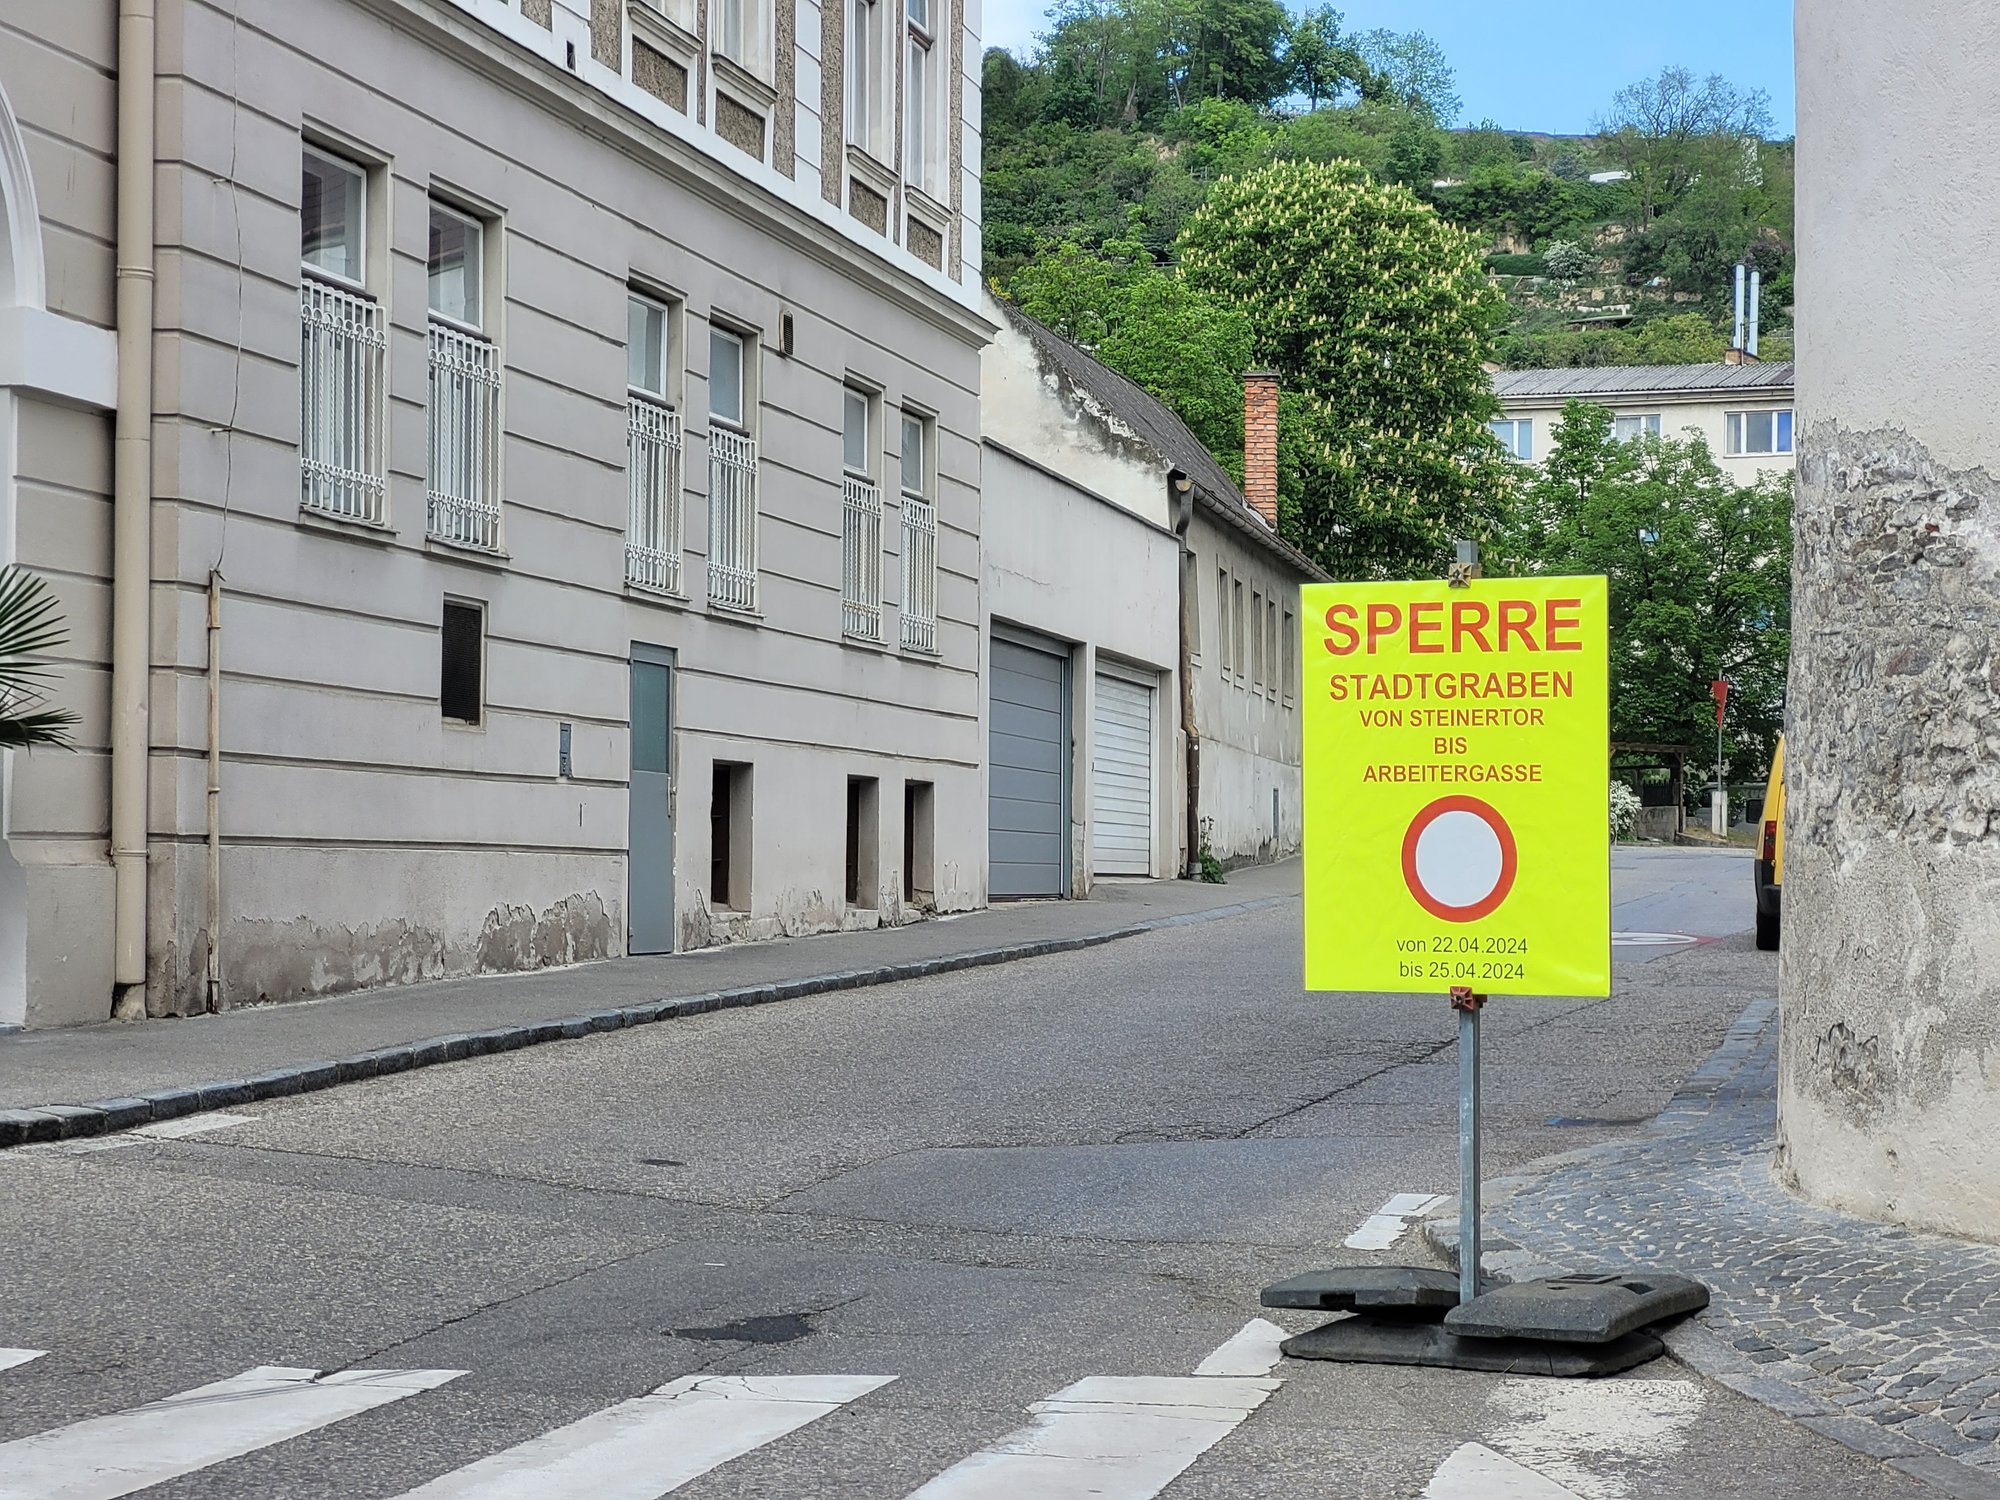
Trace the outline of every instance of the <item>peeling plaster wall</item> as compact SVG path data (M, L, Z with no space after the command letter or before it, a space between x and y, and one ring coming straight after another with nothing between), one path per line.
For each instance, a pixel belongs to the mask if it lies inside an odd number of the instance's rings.
M1893 29L1860 0L1820 0L1800 9L1800 455L1793 658L1789 696L1787 856L1782 967L1781 1171L1807 1197L1871 1216L2000 1241L2000 1146L1991 1127L2000 1105L2000 549L2000 418L1994 410L1990 331L2000 320L2000 289L1977 274L2000 227L2000 201L1982 167L2000 146L2000 125L1985 107L2000 46L2000 14L1968 0L1922 0L1899 8Z

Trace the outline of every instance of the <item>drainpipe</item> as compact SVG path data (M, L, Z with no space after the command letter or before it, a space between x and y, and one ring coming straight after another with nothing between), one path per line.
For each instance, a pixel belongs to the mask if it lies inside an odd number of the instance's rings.
M209 574L207 636L208 709L207 742L207 894L208 948L206 978L206 1010L212 1014L224 1010L220 951L221 895L220 782L219 719L221 688L221 625L222 573L214 568Z
M1191 479L1176 469L1169 474L1170 504L1174 530L1181 543L1178 593L1180 605L1179 640L1180 707L1185 754L1186 840L1185 876L1192 879L1199 874L1200 820L1200 744L1194 709L1192 624L1197 603L1198 580L1194 575L1191 531L1194 503Z
M149 737L150 610L155 228L155 0L120 0L118 54L118 145L116 274L117 406L115 427L111 765L111 846L115 877L113 1018L134 1021L147 1015L147 786Z

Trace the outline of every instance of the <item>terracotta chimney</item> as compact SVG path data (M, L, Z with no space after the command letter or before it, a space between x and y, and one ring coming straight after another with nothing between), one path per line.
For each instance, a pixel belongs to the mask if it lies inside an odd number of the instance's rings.
M1278 522L1278 446L1279 376L1274 370L1254 370L1245 374L1245 436L1244 491L1249 504L1275 532Z

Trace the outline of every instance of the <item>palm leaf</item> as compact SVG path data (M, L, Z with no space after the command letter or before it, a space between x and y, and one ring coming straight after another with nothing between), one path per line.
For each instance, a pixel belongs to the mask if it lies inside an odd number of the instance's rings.
M41 683L55 674L50 665L22 659L44 654L62 646L69 636L56 599L45 580L12 564L0 570L0 749L45 745L73 749L71 733L80 720L74 712L46 707Z

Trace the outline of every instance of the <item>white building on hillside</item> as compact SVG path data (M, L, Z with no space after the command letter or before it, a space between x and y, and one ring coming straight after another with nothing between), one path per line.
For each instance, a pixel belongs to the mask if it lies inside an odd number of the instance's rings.
M1496 436L1519 461L1544 462L1554 442L1554 428L1568 402L1579 399L1611 408L1619 437L1684 435L1691 428L1703 437L1723 469L1747 485L1768 472L1791 472L1794 465L1794 366L1790 363L1713 364L1501 371L1492 377L1503 415L1491 425Z

